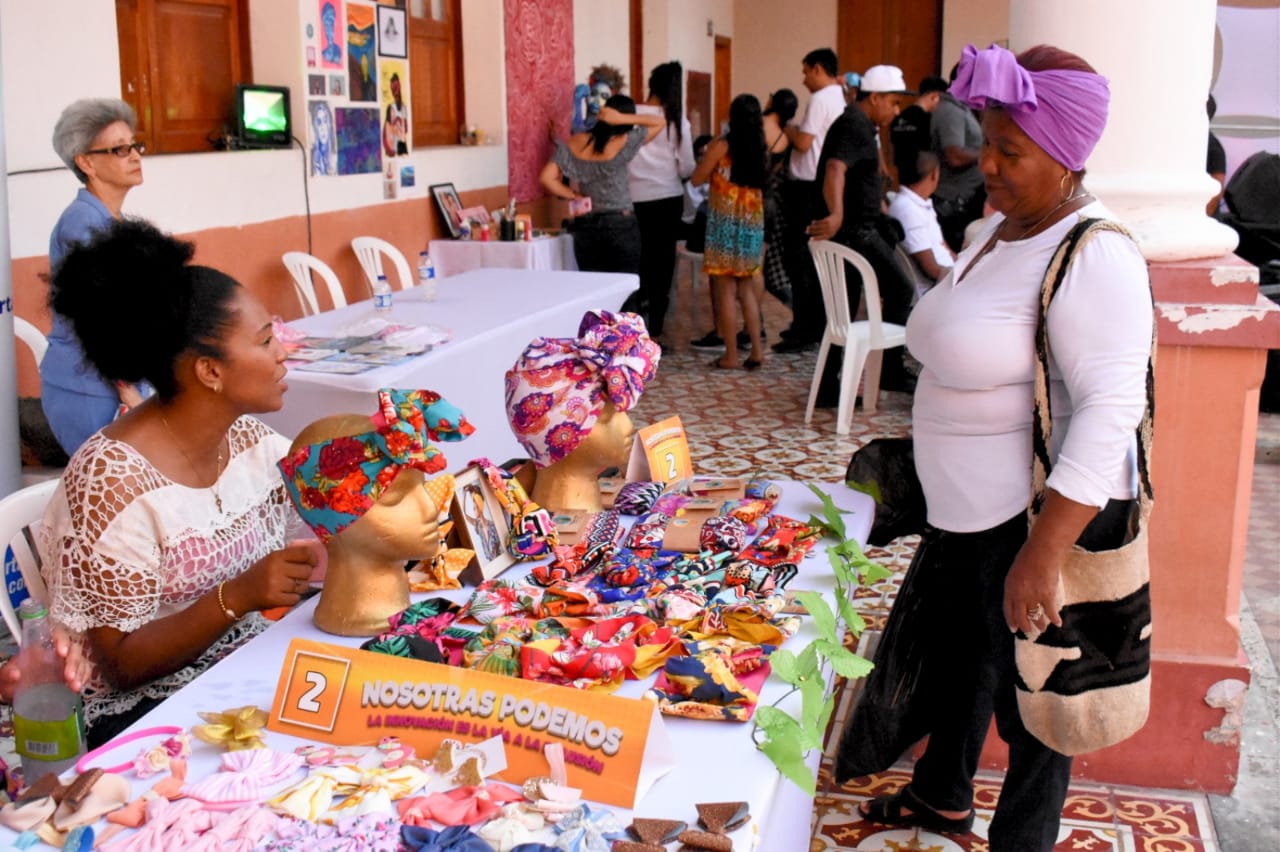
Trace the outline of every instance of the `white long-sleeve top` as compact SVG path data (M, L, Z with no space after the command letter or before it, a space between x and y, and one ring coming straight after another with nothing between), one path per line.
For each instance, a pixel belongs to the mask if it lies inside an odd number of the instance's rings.
M696 163L693 155L691 127L687 119L682 118L680 139L669 124L652 140L641 147L637 154L628 165L630 191L634 202L642 202L682 196L683 191L683 180L693 173ZM636 104L636 114L664 114L661 107L645 104Z
M1031 488L1034 340L1042 278L1055 248L1080 218L1114 217L1097 201L1028 240L998 243L956 284L1005 217L997 214L957 260L952 272L921 298L907 324L907 348L924 364L914 398L913 425L916 466L926 499L929 524L944 530L969 533L990 528L1027 509ZM1110 498L1125 499L1136 496L1135 430L1144 412L1146 367L1152 338L1153 308L1146 264L1135 245L1119 233L1098 233L1079 251L1049 309L1050 397L1053 419L1049 487L1073 501L1102 508Z

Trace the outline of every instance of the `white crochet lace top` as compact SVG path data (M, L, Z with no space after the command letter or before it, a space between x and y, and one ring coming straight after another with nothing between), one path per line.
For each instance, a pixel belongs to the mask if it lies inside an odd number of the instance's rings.
M242 416L229 429L230 460L214 488L190 488L169 480L132 446L96 433L73 456L46 510L40 535L43 576L49 591L51 617L77 635L103 625L128 633L150 622L181 611L222 583L239 575L264 556L284 546L294 512L275 463L288 452L288 441L254 418ZM86 723L130 710L145 698L166 698L267 626L256 611L236 623L193 664L129 691L117 691L107 685L95 664L84 691Z

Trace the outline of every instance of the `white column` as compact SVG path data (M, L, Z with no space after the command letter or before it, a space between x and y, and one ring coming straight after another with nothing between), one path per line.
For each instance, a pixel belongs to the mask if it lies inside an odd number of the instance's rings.
M1010 49L1016 53L1038 44L1050 44L1080 55L1110 80L1111 100L1107 129L1087 165L1086 187L1104 202L1132 230L1148 260L1167 261L1219 256L1233 251L1238 241L1235 232L1204 214L1205 205L1219 188L1205 171L1208 125L1205 103L1211 84L1216 3L1212 0L1010 0Z
M0 496L5 496L19 488L21 483L21 464L19 435L14 324L13 320L12 279L9 234L7 184L7 169L4 138L3 71L0 67Z

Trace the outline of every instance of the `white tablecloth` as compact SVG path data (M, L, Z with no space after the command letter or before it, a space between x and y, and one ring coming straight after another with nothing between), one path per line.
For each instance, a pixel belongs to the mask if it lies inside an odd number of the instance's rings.
M656 783L633 812L638 816L696 821L695 803L715 801L748 801L753 821L733 834L735 850L807 850L813 800L780 775L766 757L753 747L751 725L662 717L679 765ZM312 623L315 597L209 670L134 724L130 731L161 725L198 725L198 711L217 711L252 703L269 710L290 639L297 637L356 647L363 640L322 634ZM845 518L849 535L864 543L873 520L874 504L870 497L838 484L823 486L840 507L852 510ZM833 595L834 581L823 549L833 541L825 539L815 546L788 588ZM803 483L786 482L777 512L800 520L821 512L821 503ZM194 741L188 776L193 781L215 772L221 754L213 747ZM774 702L787 691L787 685L771 675L761 692L761 705ZM797 635L785 645L797 653L817 635L806 617ZM306 741L270 731L267 744L278 751L292 750ZM627 681L617 695L639 698L653 680ZM135 744L109 756L114 763L133 758L141 744ZM792 714L799 712L799 694L791 695L779 705ZM134 781L134 796L149 788L155 779ZM631 819L631 811L613 809L624 825ZM469 589L447 594L460 601L469 597ZM817 749L810 756L810 769L815 768L820 756ZM0 827L0 840L13 838L10 830ZM508 572L515 576L528 569L519 565ZM277 786L282 787L300 779L300 774ZM525 779L504 779L517 784Z
M637 277L629 274L479 269L438 282L439 299L427 303L418 288L395 292L390 320L397 323L442 326L453 331L453 340L405 363L348 376L290 370L286 380L289 386L281 411L260 415L265 422L289 438L321 416L338 413L372 413L376 405L375 392L382 387L435 390L461 409L477 431L462 443L443 446L452 466L460 467L469 459L485 456L497 463L524 454L512 435L505 411L504 376L530 341L539 336L575 336L584 312L595 309L617 310L637 285ZM346 327L372 315L371 300L295 321L290 325L310 334L336 336Z
M432 240L428 247L439 277L453 276L480 268L492 268L576 271L577 267L571 234L540 236L528 241Z

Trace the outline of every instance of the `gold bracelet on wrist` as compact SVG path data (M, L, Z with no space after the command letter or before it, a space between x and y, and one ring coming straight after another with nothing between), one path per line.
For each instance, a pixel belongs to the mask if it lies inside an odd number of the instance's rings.
M226 606L223 595L223 587L226 585L224 580L217 588L217 596L218 604L227 618L233 623L238 622L241 617L234 611Z

